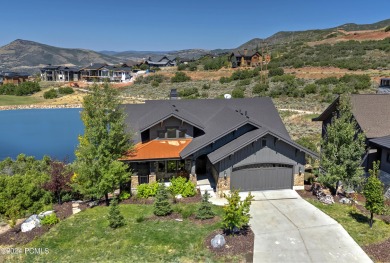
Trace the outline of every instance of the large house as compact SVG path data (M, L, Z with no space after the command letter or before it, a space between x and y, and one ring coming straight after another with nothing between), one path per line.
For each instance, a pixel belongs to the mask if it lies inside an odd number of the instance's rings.
M135 140L135 149L121 159L130 165L133 171L132 189L140 183L158 180L167 180L173 176L180 175L185 175L195 182L200 178L207 178L215 184L217 191L236 189L243 191L280 189L303 189L304 179L305 153L317 158L316 154L292 141L279 115L270 98L247 98L249 99L181 100L164 100L148 101L144 104L134 104L124 105L127 116L126 122L133 132Z
M0 72L0 84L13 84L17 85L28 80L29 74L25 73L12 72L6 71L8 72Z
M44 81L56 81L65 82L74 81L78 81L80 77L80 68L76 67L59 66L53 65L49 65L40 69L41 73L41 80Z
M380 177L386 188L390 188L390 94L353 94L350 99L352 108L352 114L358 125L357 129L365 135L367 150L362 163L366 172L372 168L372 162L380 160ZM339 98L337 98L321 115L312 121L322 121L322 136L324 137L326 134L327 125L331 123L333 117L337 111L337 107L339 103Z
M81 69L81 79L87 81L95 81L102 82L106 80L113 82L127 82L131 80L131 75L132 67L130 67L126 64L122 64L117 66L110 65L103 63L91 63L90 65Z
M157 56L153 57L149 57L145 62L148 66L153 67L167 67L176 66L177 62L175 57L171 56Z
M263 59L260 53L254 50L250 51L246 49L242 50L240 50L232 52L229 57L229 61L231 62L232 66L232 68L241 67L255 67L260 66L261 62L262 64L262 59Z

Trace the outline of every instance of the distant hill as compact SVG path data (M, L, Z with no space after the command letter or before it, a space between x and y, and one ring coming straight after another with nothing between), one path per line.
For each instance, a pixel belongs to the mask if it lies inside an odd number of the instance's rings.
M55 47L31 41L18 39L0 48L0 70L8 70L32 73L38 72L39 68L48 64L57 65L68 65L83 66L93 63L103 63L114 64L134 60L140 60L150 56L163 55L185 58L196 59L208 54L215 56L228 53L234 50L246 49L251 50L263 48L272 52L274 62L277 62L277 66L291 66L295 67L308 65L319 66L333 66L351 68L355 69L364 64L369 68L390 67L388 60L390 43L389 32L385 33L382 29L390 25L390 18L376 23L361 25L351 23L332 28L301 31L281 31L265 39L255 38L233 49L217 49L213 50L193 49L170 51L125 51L121 52L111 51L103 51L97 52L90 50ZM346 42L350 40L361 41L370 40L374 42L362 44ZM321 48L323 45L337 45L332 51L330 47ZM340 50L346 50L343 54Z
M85 66L93 62L98 63L117 63L121 62L121 59L99 53L94 51L82 49L77 49L61 48L47 45L31 41L18 39L0 48L0 70L6 70L33 73L38 72L40 67L48 64L57 65L66 65Z

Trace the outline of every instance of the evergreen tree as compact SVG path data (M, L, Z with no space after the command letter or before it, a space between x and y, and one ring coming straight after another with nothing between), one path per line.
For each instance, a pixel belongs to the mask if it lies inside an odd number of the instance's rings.
M202 201L200 206L197 212L196 217L196 218L204 220L205 219L213 218L215 215L215 214L212 210L211 204L209 201L210 194L206 190L202 198Z
M154 203L154 208L153 213L157 216L165 216L171 214L173 210L169 201L168 194L168 192L166 188L164 183L160 183L157 191Z
M109 222L109 226L112 228L118 228L124 225L125 225L125 223L124 218L120 212L118 205L118 202L116 198L115 198L111 200L110 208L108 218Z
M349 100L340 96L337 114L332 118L332 122L326 128L326 135L321 142L321 167L325 173L318 178L320 182L333 187L337 187L336 185L338 181L342 181L349 187L355 189L363 182L363 174L364 172L361 166L362 157L365 151L365 139L363 133L357 132L358 128L356 121L353 118L351 111L351 106Z
M118 95L118 91L113 89L106 82L101 89L95 84L92 89L90 94L84 98L83 109L81 116L85 128L84 135L79 137L79 144L76 153L76 172L77 176L74 177L74 186L80 193L93 198L100 198L104 195L108 206L108 193L113 191L118 188L120 184L126 181L129 177L126 165L118 160L125 152L131 148L130 139L130 134L125 132L125 116L123 111L120 107L120 101Z
M374 213L377 214L381 214L386 206L384 206L383 183L378 179L379 173L379 161L373 163L373 169L369 170L370 175L364 187L363 193L366 199L365 208L371 212L370 220L369 224L372 229L373 221L373 217Z
M228 202L228 204L224 206L224 214L222 223L225 230L229 233L233 233L238 232L242 229L249 224L250 216L249 212L250 210L251 201L253 200L253 196L250 194L242 201L237 190L233 190L230 195L224 195Z

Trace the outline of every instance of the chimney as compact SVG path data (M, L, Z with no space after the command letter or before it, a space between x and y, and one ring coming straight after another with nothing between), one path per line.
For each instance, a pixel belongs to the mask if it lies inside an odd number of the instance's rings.
M170 100L174 100L178 99L178 97L177 90L175 89L171 89L170 94Z

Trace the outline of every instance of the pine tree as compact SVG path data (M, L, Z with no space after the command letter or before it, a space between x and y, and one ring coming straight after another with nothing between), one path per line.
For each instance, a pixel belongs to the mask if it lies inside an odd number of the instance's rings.
M326 128L326 135L321 142L321 167L325 173L318 178L320 182L336 188L336 185L338 181L344 182L346 186L355 189L363 183L363 174L364 172L361 166L362 157L365 151L365 139L363 133L357 132L358 128L356 122L353 118L351 111L351 105L348 99L341 97L340 98L338 109L338 113L332 118L332 122Z
M168 192L166 188L164 183L160 183L157 191L154 203L154 208L153 213L157 216L165 216L171 214L173 210L169 201L168 194Z
M204 220L205 219L213 218L215 215L215 214L212 210L211 204L209 201L210 194L206 190L202 198L202 201L200 206L197 212L196 217L196 218Z
M370 220L369 224L372 229L373 221L373 217L374 213L377 214L381 214L386 206L384 206L383 183L378 179L379 173L379 161L373 163L373 169L369 170L370 175L364 187L363 193L366 199L365 208L371 212Z
M108 193L112 192L130 177L126 165L118 160L127 151L131 148L130 139L131 135L125 131L125 116L123 111L120 107L120 100L118 95L118 91L113 89L107 83L101 88L94 85L89 95L84 98L83 109L81 116L85 128L84 135L79 137L79 144L76 153L76 172L77 176L74 179L74 187L82 194L86 196L99 199L104 195L108 206Z
M111 200L109 213L108 218L109 222L109 226L112 228L118 228L124 225L125 225L125 223L124 218L120 212L118 205L118 202L116 198L112 199L114 200Z

